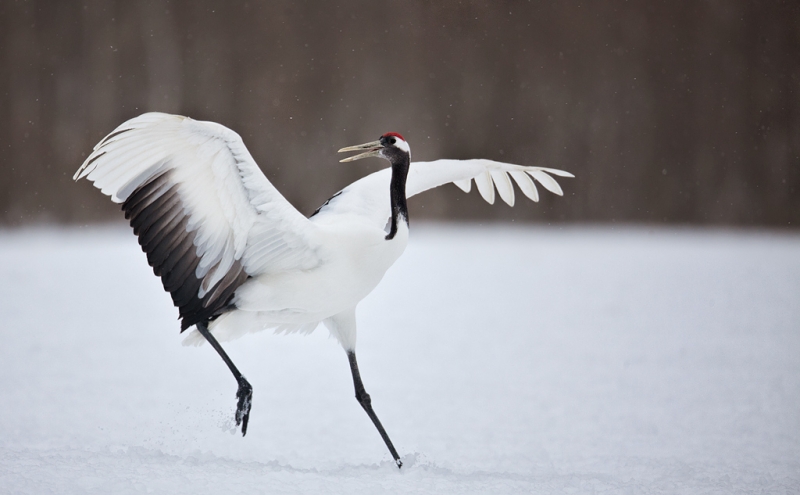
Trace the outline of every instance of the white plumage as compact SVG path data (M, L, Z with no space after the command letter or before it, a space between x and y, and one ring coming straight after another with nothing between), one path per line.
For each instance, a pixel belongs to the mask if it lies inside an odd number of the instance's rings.
M408 143L395 133L384 135L380 141L345 150L372 149L362 156L384 156L394 166L375 172L347 186L309 218L298 212L264 176L237 133L221 125L163 113L147 113L125 122L100 142L75 174L75 180L85 177L115 202L122 203L150 263L180 309L184 327L207 325L212 335L224 341L251 332L270 328L280 332L312 332L322 321L355 361L356 331L355 305L374 289L388 269L404 251L408 237L407 211L397 198L390 200L390 189L400 190L400 161L405 160L405 198L450 182L469 193L473 179L483 199L493 204L496 189L503 201L513 206L515 199L512 177L526 197L538 202L537 181L553 194L564 194L552 176L573 177L567 172L546 168L515 165L487 160L441 160L411 163ZM200 344L207 339L195 329L184 342ZM391 218L397 231L387 236L386 225ZM380 431L395 456L387 436Z

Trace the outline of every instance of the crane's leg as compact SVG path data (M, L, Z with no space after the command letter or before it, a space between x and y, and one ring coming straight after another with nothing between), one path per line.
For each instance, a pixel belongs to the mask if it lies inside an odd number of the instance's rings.
M402 468L402 462L396 450L371 405L371 399L369 395L365 390L364 386L361 379L354 351L347 351L347 353L353 378L355 390L355 396L359 403L368 415L380 434L399 468Z
M251 385L239 371L217 341L209 331L206 322L196 324L197 329L218 353L229 368L238 383L238 388L236 396L238 399L237 409L235 414L236 426L241 425L242 436L246 435L252 401L252 397L253 391Z

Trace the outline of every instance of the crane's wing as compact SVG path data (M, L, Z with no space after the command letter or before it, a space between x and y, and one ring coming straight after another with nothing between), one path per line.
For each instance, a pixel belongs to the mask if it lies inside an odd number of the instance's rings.
M516 165L483 159L460 160L443 159L429 162L411 162L406 187L406 196L409 197L444 184L453 183L466 192L470 192L473 179L481 196L492 205L495 200L495 188L503 200L512 207L515 202L515 195L512 183L512 177L524 195L537 203L539 196L536 181L554 194L563 195L562 189L552 176L567 177L574 177L571 173L556 169L540 167ZM353 183L332 198L317 211L323 217L328 214L341 215L357 215L367 218L377 226L383 227L390 215L389 186L391 175L391 168L386 168L365 177Z
M98 144L74 176L75 180L85 177L115 202L120 203L152 267L179 309L183 330L196 323L214 317L225 310L235 290L250 276L296 269L311 269L319 263L316 227L290 204L264 176L237 133L219 124L159 113L147 113L123 123Z
M459 160L442 159L430 162L412 162L407 182L407 198L430 189L452 182L466 193L470 192L473 179L480 194L488 203L493 204L495 199L495 188L504 202L513 207L516 201L511 179L512 177L524 195L533 201L538 203L539 197L535 182L539 182L544 188L557 195L562 196L563 192L556 180L551 175L573 178L573 174L561 170L541 167L517 165L483 159Z

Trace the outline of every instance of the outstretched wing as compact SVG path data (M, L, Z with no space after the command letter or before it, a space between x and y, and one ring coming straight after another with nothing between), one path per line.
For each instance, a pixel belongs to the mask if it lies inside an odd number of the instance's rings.
M515 202L515 195L512 183L512 178L524 195L537 203L539 196L536 181L554 194L563 195L563 191L552 175L563 177L574 177L572 174L558 169L510 164L483 159L460 160L442 159L429 162L411 162L406 187L406 196L409 197L444 184L453 183L466 192L470 192L473 179L482 197L492 205L495 200L495 188L503 200L512 207ZM365 177L351 184L329 200L319 211L322 218L328 215L357 215L367 218L377 226L383 227L390 215L389 186L391 175L391 168L386 168Z
M573 178L573 174L558 169L510 164L483 159L459 160L442 159L430 162L412 162L407 183L407 198L444 184L452 182L465 192L470 192L473 179L480 194L488 203L493 204L495 199L495 188L504 202L513 207L515 202L515 195L511 179L512 177L524 195L535 202L540 200L535 182L539 182L544 188L557 195L562 196L563 192L560 186L551 175Z
M316 227L290 204L265 177L246 148L239 135L220 124L160 113L147 113L125 122L99 143L74 176L75 180L85 177L115 202L120 203L152 267L179 309L183 330L198 322L213 318L225 309L237 287L250 276L296 269L311 269L319 263Z

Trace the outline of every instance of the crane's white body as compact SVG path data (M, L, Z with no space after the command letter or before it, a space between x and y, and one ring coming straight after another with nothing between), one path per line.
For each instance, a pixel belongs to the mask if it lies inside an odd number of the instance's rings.
M170 217L160 224L171 235L191 233L194 247L185 254L200 261L191 276L202 282L196 296L206 304L212 304L225 287L236 287L231 300L236 309L223 313L209 323L209 330L220 340L232 339L249 332L272 328L280 332L312 332L322 321L347 351L356 346L355 307L372 290L403 252L408 242L408 225L400 221L395 237L386 240L386 224L391 214L389 192L391 168L383 169L356 181L336 195L309 219L292 207L262 173L236 133L222 125L152 112L125 122L99 144L74 176L87 178L116 202L123 202L148 184L156 190L152 197L175 193L163 215ZM539 196L532 177L553 193L563 194L550 174L571 178L571 174L558 170L501 163L488 160L439 160L411 163L406 186L406 197L452 181L468 193L473 178L482 197L493 204L495 188L506 203L514 205L513 177L524 194L536 202ZM184 342L201 344L204 340L195 329ZM239 285L231 285L233 279L244 274L249 277Z
M355 306L374 289L387 271L403 252L408 242L408 225L403 222L392 240L385 240L386 232L382 229L359 221L349 221L345 218L339 223L314 222L319 224L318 236L325 246L320 255L325 262L310 270L252 277L238 288L233 300L238 310L225 313L209 324L209 328L219 340L229 340L250 332L272 327L278 332L312 332L322 321L347 351L355 348L356 341ZM203 344L204 338L195 330L185 339L184 344Z

